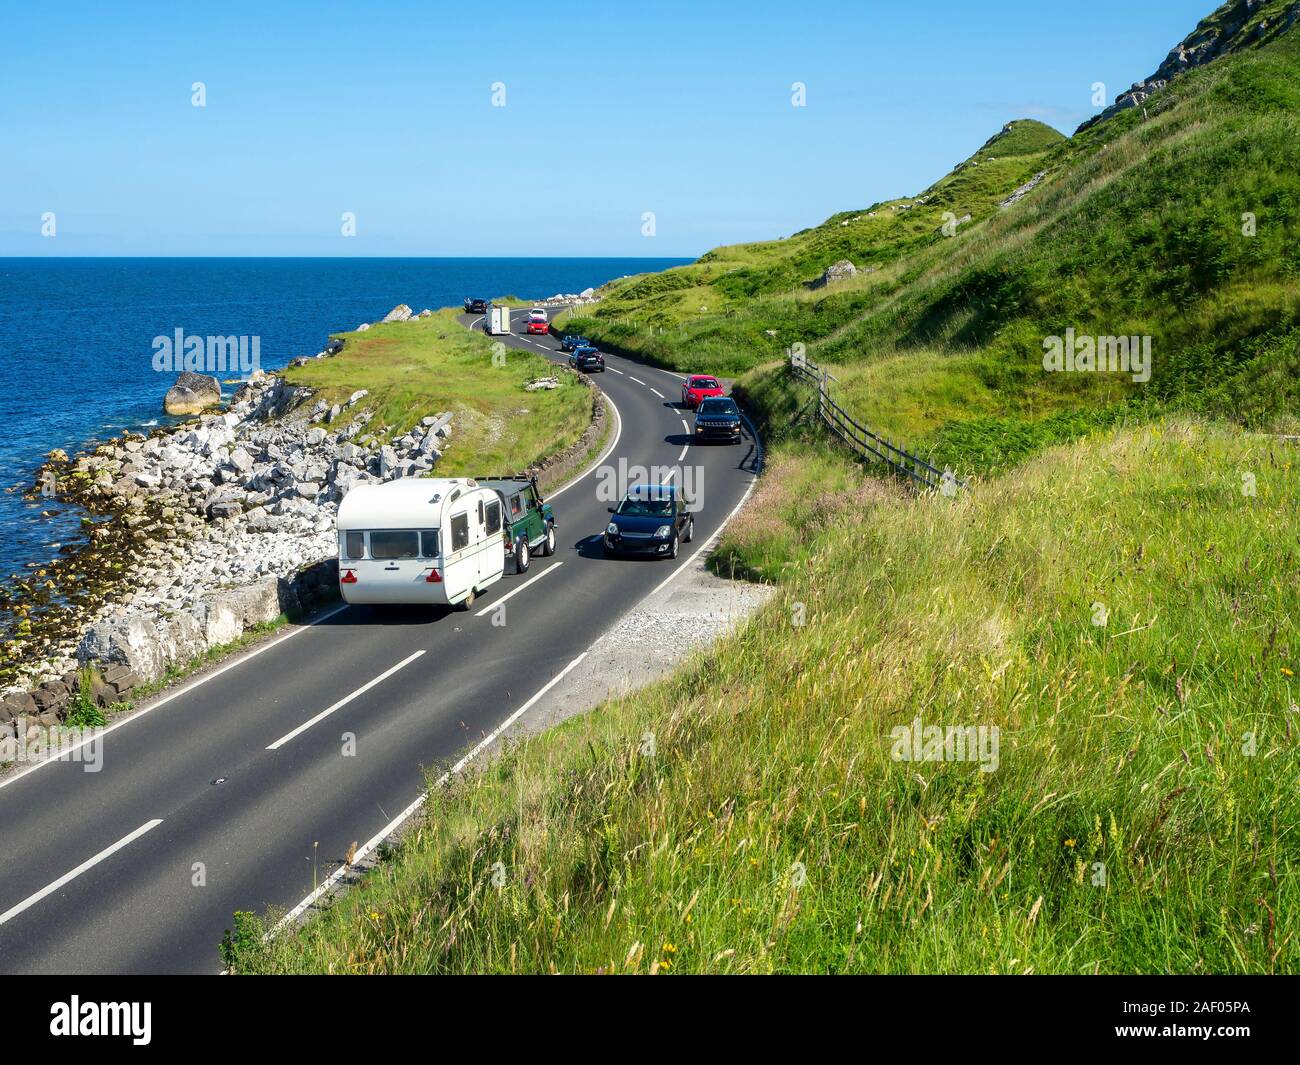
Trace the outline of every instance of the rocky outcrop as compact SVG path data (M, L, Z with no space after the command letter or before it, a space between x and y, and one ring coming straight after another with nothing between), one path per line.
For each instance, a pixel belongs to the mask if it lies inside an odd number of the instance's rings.
M821 276L808 285L813 289L820 289L832 284L846 280L855 276L858 271L854 264L847 260L840 260L827 267Z
M399 322L403 322L412 318L413 314L412 310L407 304L399 304L381 319L381 323Z
M539 302L547 305L572 306L584 305L599 302L594 289L590 287L577 294L564 294L558 293Z
M1166 58L1149 78L1135 83L1117 97L1115 103L1082 124L1078 133L1123 111L1142 106L1154 95L1167 87L1170 82L1188 71L1205 65L1227 54L1263 44L1300 24L1300 2L1296 2L1271 18L1263 13L1267 6L1265 0L1229 0L1199 24L1191 34L1171 50Z
M1048 171L1041 171L1023 185L1014 190L1008 198L998 204L999 208L1005 209L1017 203L1037 187L1047 176Z
M186 371L180 374L175 383L167 393L164 400L164 410L168 415L179 416L197 415L221 403L222 395L220 383L217 378Z

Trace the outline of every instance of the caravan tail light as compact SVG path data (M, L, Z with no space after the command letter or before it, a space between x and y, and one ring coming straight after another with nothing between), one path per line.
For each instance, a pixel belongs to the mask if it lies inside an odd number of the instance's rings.
M353 570L347 570L340 579L340 583L347 584L353 584L357 583L357 578Z
M427 583L441 583L441 579L440 575L436 569L431 569L425 577Z

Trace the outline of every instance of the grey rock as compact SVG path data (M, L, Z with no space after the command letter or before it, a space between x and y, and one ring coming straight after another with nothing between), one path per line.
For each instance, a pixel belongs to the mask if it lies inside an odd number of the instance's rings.
M168 392L164 400L164 409L167 414L179 416L197 414L213 406L220 404L222 396L220 382L214 377L188 372L179 374L176 382Z

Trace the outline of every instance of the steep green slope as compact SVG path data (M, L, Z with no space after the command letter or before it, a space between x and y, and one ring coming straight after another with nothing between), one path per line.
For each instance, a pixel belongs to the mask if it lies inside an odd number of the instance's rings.
M1207 65L1190 69L1144 101L1064 140L1037 123L1015 123L921 197L841 215L785 241L718 249L693 266L610 285L593 317L568 323L609 345L629 349L674 368L738 374L781 358L792 344L803 343L810 358L831 364L845 400L872 425L963 469L992 470L1085 426L1174 407L1232 416L1251 426L1267 425L1295 406L1300 327L1300 29L1286 26L1290 4L1259 4L1241 35L1249 40ZM1046 373L1043 366L1044 339L1070 330L1089 337L1151 337L1150 380L1109 373ZM850 258L861 271L851 280L813 291L803 286L838 258ZM1041 173L1042 180L1012 203L1013 192ZM943 222L973 216L946 236ZM751 394L764 390L760 378L743 382Z

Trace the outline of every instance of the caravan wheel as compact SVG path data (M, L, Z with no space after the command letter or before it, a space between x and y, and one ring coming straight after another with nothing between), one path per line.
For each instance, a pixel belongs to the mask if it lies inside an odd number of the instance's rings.
M459 609L467 611L472 608L476 597L476 589L471 586L466 596L459 605Z

